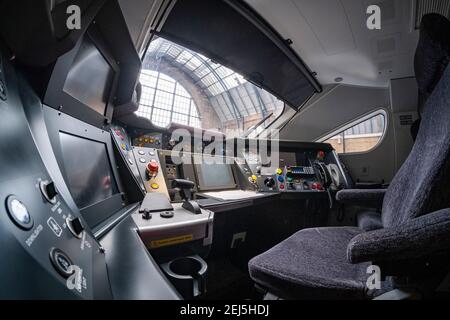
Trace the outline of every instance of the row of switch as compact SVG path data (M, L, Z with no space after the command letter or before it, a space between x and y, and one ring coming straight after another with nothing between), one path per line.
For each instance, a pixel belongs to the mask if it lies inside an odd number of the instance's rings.
M24 230L30 230L34 224L33 219L28 209L25 204L14 195L11 195L7 198L6 203L7 211L12 221L20 228ZM54 182L42 181L39 186L43 197L51 204L56 204L56 197L58 193L56 188ZM80 238L84 228L79 218L72 219L66 219L66 223L70 231L75 237Z
M9 215L12 221L20 228L24 230L30 230L33 226L33 219L28 209L23 202L13 195L10 195L6 201L6 208ZM50 204L56 204L56 197L58 194L54 182L42 181L39 185L42 195ZM68 228L73 235L77 238L81 238L84 228L79 218L75 218L73 219L66 219L66 223Z
M9 195L6 200L6 210L10 218L15 225L24 231L28 231L32 229L34 225L34 220L27 206L15 195ZM55 269L62 277L67 278L71 276L74 271L72 267L74 265L68 255L61 250L56 248L51 248L49 255L50 261ZM43 197L51 204L56 204L58 192L55 186L54 182L41 181L39 187ZM65 221L68 229L74 237L81 239L84 231L84 226L79 218L67 218Z
M34 225L32 217L28 209L25 204L14 195L11 195L7 198L6 203L7 211L12 221L20 228L24 230L30 230ZM43 196L49 203L54 204L56 203L56 197L58 193L55 186L53 182L41 181L39 186L41 192Z

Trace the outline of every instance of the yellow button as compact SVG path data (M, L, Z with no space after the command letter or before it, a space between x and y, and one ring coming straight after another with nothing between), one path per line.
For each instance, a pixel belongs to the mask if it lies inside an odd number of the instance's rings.
M252 175L251 178L251 179L253 182L254 184L257 180L257 176L256 175Z
M126 145L122 143L121 146L122 150L126 150Z
M151 183L151 188L155 190L159 189L159 185L157 183L153 183L152 185Z
M276 172L277 175L281 175L283 172L284 171L280 168L278 168Z

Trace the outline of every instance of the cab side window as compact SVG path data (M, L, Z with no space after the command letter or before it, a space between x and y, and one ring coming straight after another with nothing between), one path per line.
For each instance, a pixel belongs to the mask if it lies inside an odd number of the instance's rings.
M369 118L362 121L358 120L352 123L343 130L332 133L332 137L324 141L326 143L330 143L339 154L358 153L367 152L375 148L382 140L385 132L386 124L386 118L385 114L380 112Z

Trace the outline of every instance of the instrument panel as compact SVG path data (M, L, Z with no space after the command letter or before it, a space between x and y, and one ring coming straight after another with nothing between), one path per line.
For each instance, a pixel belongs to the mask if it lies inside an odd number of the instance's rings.
M163 148L163 134L161 133L148 133L135 138L133 138L133 146L144 148L148 148L159 149Z
M257 174L251 177L251 181L256 183L260 191L265 192L325 192L334 183L331 180L326 163L331 160L331 155L322 150L298 150L288 152L280 151L279 158L278 167L266 167L261 164L261 160L253 155L249 158L254 162L252 166Z
M260 153L242 152L242 156L234 158L223 165L194 164L194 157L199 155L205 159L209 157L200 153L191 153L185 150L184 156L190 157L189 163L184 163L178 158L173 158L171 150L177 143L169 139L167 133L158 133L154 132L146 133L139 132L138 136L131 138L125 136L125 129L115 125L113 134L123 156L128 159L127 164L135 163L138 172L147 193L152 192L162 192L168 195L172 201L178 201L176 190L172 190L171 183L175 179L187 179L195 182L195 192L232 189L251 190L263 193L322 193L343 188L342 182L346 180L336 154L330 146L325 144L305 144L299 143L297 147L286 147L280 144L279 160L276 166L264 166ZM129 146L125 141L132 141ZM129 160L131 154L135 159Z

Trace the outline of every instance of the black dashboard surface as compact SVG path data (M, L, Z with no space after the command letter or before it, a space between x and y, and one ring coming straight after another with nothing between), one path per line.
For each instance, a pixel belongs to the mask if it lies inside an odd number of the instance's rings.
M127 300L177 300L181 298L166 279L159 267L147 250L141 240L137 232L137 228L131 216L128 216L108 233L100 241L105 250L105 255L112 292L114 299Z

